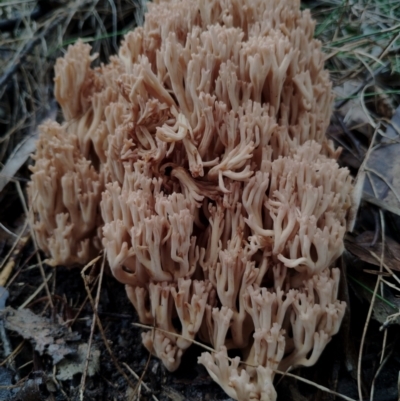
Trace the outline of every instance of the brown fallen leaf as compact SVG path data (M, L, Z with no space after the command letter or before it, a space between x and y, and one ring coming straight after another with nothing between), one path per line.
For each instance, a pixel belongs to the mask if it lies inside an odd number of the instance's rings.
M389 206L393 207L400 208L400 161L398 156L400 151L400 107L398 107L393 116L390 123L387 127L385 134L380 140L379 146L375 146L374 150L370 154L365 166L366 176L364 190L368 195L373 196L382 201Z
M374 237L375 233L371 231L366 231L356 237L348 235L345 240L345 245L347 250L360 259L365 262L377 266L381 265L378 259L371 254L371 252L380 256L382 252L382 242L377 240L374 244ZM384 262L391 270L400 271L400 244L389 237L385 236Z
M346 102L338 108L337 112L341 115L346 125L350 129L355 126L357 126L357 130L366 136L370 136L370 126L368 118L365 113L362 106L361 99L357 92L363 85L362 80L356 79L348 79L341 85L335 86L334 92L338 101L346 99Z
M69 332L68 328L57 323L53 323L49 320L43 317L37 315L28 309L22 309L16 310L8 306L5 310L0 312L0 318L4 319L4 324L7 329L16 332L25 339L30 341L34 347L41 355L46 354L52 357L54 365L58 363L67 355L76 354L78 346L76 341L80 340L80 335L75 332Z

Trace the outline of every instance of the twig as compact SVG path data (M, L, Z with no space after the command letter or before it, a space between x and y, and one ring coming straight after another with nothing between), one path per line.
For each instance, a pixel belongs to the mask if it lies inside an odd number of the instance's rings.
M35 248L37 260L39 265L39 269L43 280L45 283L45 287L48 298L49 296L49 301L51 308L55 308L54 307L50 290L46 280L46 277L43 266L39 251L39 246L38 246L34 230L33 229L33 225L29 224L30 231L33 242ZM32 210L30 209L28 210L22 190L19 182L15 181L16 188L18 193L20 197L21 203L26 216L29 223L34 219L30 220L31 218ZM34 195L34 199L37 195L37 191Z
M142 383L144 387L147 391L152 394L152 398L153 398L154 401L158 401L158 398L153 394L152 393L152 391L142 379L131 369L129 365L128 365L124 362L123 364L126 368L139 382L140 383Z
M69 327L72 327L75 323L79 317L89 298L87 295L86 297L79 308L77 312L72 320L67 321ZM98 281L98 276L93 284L93 288L95 287Z
M10 257L11 257L14 251L17 247L19 242L22 238L25 232L29 222L28 217L25 221L25 223L22 230L21 231L17 236L17 238L15 242L13 244L10 250L3 260L1 264L0 265L0 270L2 269L5 263L8 259Z
M7 283L6 288L9 288L13 282L14 282L21 272L26 265L26 264L30 262L30 260L36 253L36 251L35 251L28 256L28 257L22 264L9 280ZM25 270L27 271L33 268L38 267L38 264L30 266Z
M91 349L96 322L96 315L98 307L100 296L103 275L104 271L105 259L105 254L104 254L100 272L95 303L93 306L93 315L90 334L88 344L88 348L82 377L80 387L80 400L83 401L84 397L85 385L89 364ZM100 256L90 262L84 268L81 273L81 275L84 281L85 288L90 291L88 287L87 282L85 278L85 274L86 270L99 260Z
M28 241L31 235L26 235L26 231L28 224L28 218L26 221L21 231L13 245L10 251L6 257L3 262L9 259L3 268L3 263L0 267L1 270L0 275L0 286L5 286L14 268L16 263L16 259Z
M14 351L7 356L6 357L3 361L0 362L0 367L3 366L15 357L22 349L25 344L25 340L23 340L14 350Z
M378 291L381 281L381 275L378 275L371 300L366 320L364 326L360 346L358 358L357 371L357 383L359 399L361 401L363 401L361 379L362 363L362 359L365 341L367 332L369 325L370 320L372 316L373 309ZM379 210L381 226L382 240L382 247L380 260L379 272L383 271L385 244L385 223L382 210ZM373 139L374 141L377 131L378 133L378 127L376 127ZM367 161L367 157L362 164L365 165ZM371 142L371 146L374 144Z
M176 337L189 341L196 345L197 345L210 352L214 353L216 352L213 348L193 339L187 338L177 333L170 332L166 330L153 326L151 326L139 323L132 323L133 326L146 329L149 330L156 330L163 333L175 336ZM245 363L241 361L241 363L245 364ZM230 360L232 359L227 358ZM253 365L248 365L251 366Z
M68 396L58 381L56 377L56 372L57 368L55 364L53 367L53 375L52 379L53 379L57 386L64 396L67 401L70 401L70 397L68 397Z
M392 278L400 284L400 280L398 277L387 264L383 261L382 262L382 266L390 273ZM381 262L381 258L374 252L370 250L369 251L369 252L377 261Z
M324 392L326 392L343 399L347 401L357 401L354 399L346 396L342 394L329 389L329 388L323 386L297 375L288 372L284 372L277 370L273 370L275 371L275 373L286 376L294 378L299 381L301 381L314 387Z
M15 238L19 238L17 237L19 236L10 230L0 222L0 228L4 231L11 236Z
M138 379L138 382L135 389L134 388L133 394L130 400L128 401L133 401L134 398L137 393L139 393L140 387L143 382L144 377L149 365L151 358L151 352L149 352L147 360L145 366L141 375ZM154 338L155 332L153 329L153 338L152 340L154 344ZM155 324L154 325L155 327Z
M400 292L400 288L393 284L382 278L381 277L381 281L386 285ZM383 277L387 274L388 276L392 276L388 273L383 273L382 276Z
M50 273L46 278L44 282L42 282L40 286L25 300L25 302L18 307L18 310L24 309L28 304L30 304L33 299L40 293L50 280L52 278L53 274L54 273Z
M95 307L95 302L93 298L90 290L88 287L85 277L82 270L82 276L84 280L85 288L94 313L97 324L105 346L115 366L120 374L124 377L128 384L134 390L136 386L134 385L126 374L121 367L117 359L114 355L112 351L105 335L104 329L100 319L98 315L97 309Z
M377 371L374 376L371 387L370 400L370 401L374 401L374 396L375 384L376 380L381 372L384 366L390 357L391 355L391 353L390 353L383 359L385 360L381 361L380 365ZM385 334L387 331L388 330L385 330ZM382 355L383 357L383 354Z

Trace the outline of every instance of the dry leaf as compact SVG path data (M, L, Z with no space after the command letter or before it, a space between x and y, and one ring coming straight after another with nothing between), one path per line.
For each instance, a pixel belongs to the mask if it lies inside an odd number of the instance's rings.
M400 208L400 161L399 157L400 149L399 137L400 129L400 107L398 107L395 112L391 121L391 125L388 126L385 136L381 141L380 146L376 147L371 153L366 163L366 177L365 181L364 192L371 196L375 197L391 207Z
M376 241L374 244L374 237L375 233L371 231L367 231L354 238L351 236L347 236L345 240L346 249L363 261L372 265L379 266L380 264L379 260L370 253L372 252L379 256L382 254L382 245L381 241ZM385 240L384 263L394 271L400 271L400 244L389 237L385 236Z
M76 353L77 349L77 345L68 343L80 340L80 334L73 332L69 332L68 328L59 324L52 323L51 321L43 317L36 315L28 309L16 310L8 306L4 311L1 312L0 317L3 318L5 326L8 330L15 331L25 339L29 340L37 351L41 354L46 354L52 357L54 365L58 363L67 355Z
M87 355L88 345L86 344L80 344L77 352L74 356L63 359L57 366L57 379L63 381L72 379L75 374L79 373L83 373L85 367L85 363ZM87 372L88 376L93 376L98 372L100 364L100 351L92 346L88 366L88 370Z
M352 127L357 126L357 130L367 136L370 134L369 121L362 107L360 98L358 95L354 95L359 88L364 83L360 80L346 80L343 84L334 88L334 92L336 96L337 100L349 98L347 102L336 111L342 116L344 122L349 129L352 129Z

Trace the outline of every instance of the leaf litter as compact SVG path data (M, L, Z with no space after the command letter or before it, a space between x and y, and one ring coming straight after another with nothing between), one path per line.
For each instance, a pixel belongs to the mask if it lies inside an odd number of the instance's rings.
M77 342L81 339L81 335L76 332L70 332L68 328L64 325L52 322L48 319L37 315L28 309L15 309L11 307L7 307L6 309L0 312L0 315L4 322L6 328L17 333L25 339L30 341L35 350L41 355L45 354L51 357L54 364L58 363L68 355L77 354L78 350L78 346Z

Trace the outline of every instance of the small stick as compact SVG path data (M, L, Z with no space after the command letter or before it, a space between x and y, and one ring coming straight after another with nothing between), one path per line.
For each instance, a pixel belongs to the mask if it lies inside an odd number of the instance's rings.
M154 401L158 401L157 397L153 394L151 390L143 380L131 369L129 365L128 365L124 362L123 364L130 373L138 380L139 380L139 384L141 382L146 390L150 393L152 394L152 397Z
M128 384L131 388L135 389L135 385L131 381L127 375L122 369L112 351L105 335L104 329L100 319L98 315L97 309L95 306L95 302L92 295L89 287L88 287L86 279L84 275L85 270L90 266L88 265L82 270L81 274L84 281L85 288L91 304L92 308L94 312L95 320L96 321L101 335L105 346L115 366L120 374L124 377ZM105 258L102 265L102 273L104 269ZM101 287L101 282L99 282L99 286Z
M31 303L38 294L42 291L45 286L53 276L53 273L50 273L46 278L44 282L42 282L40 286L25 300L25 302L18 307L18 310L24 309L25 307Z
M39 266L39 268L42 278L45 283L45 287L47 295L49 298L49 302L52 309L54 308L52 297L49 287L47 283L45 274L41 258L39 252L39 248L33 228L32 224L29 224L30 231L34 246L36 251L36 255ZM28 210L28 208L19 182L15 180L15 184L26 216L29 222L30 218L32 214L32 209ZM36 192L34 197L38 196Z
M93 315L90 334L88 344L88 348L86 357L85 364L80 386L80 400L83 401L84 397L85 384L88 370L90 357L91 349L96 322L95 311L97 311L98 306L100 297L101 287L105 261L105 257L103 255L103 260L101 268L99 283L97 289L96 300L95 304L93 308ZM100 256L91 261L82 271L81 274L84 280L84 284L86 289L90 292L90 290L87 285L84 274L86 270L100 259Z

